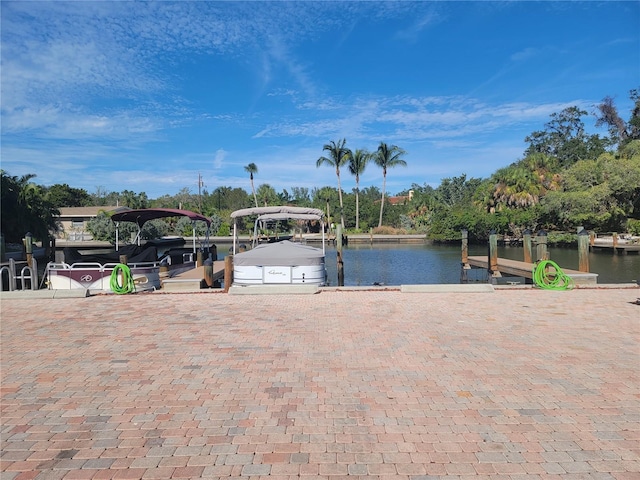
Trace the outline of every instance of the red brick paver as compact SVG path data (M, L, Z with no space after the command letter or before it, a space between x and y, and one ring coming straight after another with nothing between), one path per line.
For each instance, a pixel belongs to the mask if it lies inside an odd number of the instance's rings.
M5 300L1 306L1 478L131 479L248 477L263 478L374 476L420 480L435 478L627 479L640 477L640 306L633 304L640 295L638 289L590 289L555 292L528 289L464 295L459 293L402 293L398 291L323 291L316 295L235 296L217 293L109 295L77 299Z

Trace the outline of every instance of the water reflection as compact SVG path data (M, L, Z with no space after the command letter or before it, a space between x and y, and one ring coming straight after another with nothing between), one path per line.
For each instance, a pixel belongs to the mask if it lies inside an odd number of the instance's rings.
M460 283L461 246L403 245L393 244L385 245L353 244L343 248L345 286L360 286L383 285L395 286L405 284L455 284ZM618 255L597 252L589 254L590 271L599 274L598 283L630 283L640 280L640 255ZM578 249L549 247L549 256L562 268L578 270ZM326 260L329 285L337 285L336 251L334 247L328 247ZM498 256L515 260L523 260L523 247L499 247ZM469 281L485 281L485 270L473 269L469 274ZM487 247L474 245L469 247L469 255L487 255Z

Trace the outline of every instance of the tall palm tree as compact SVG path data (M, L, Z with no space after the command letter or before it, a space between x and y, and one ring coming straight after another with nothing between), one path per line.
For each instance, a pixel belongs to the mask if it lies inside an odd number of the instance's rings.
M343 139L336 142L332 140L330 143L323 146L323 151L327 151L330 155L327 157L323 156L318 159L315 166L319 167L324 164L335 167L338 181L338 190L340 207L341 225L343 229L345 225L344 221L343 202L340 180L340 167L344 166L349 160L349 150L345 147L346 139Z
M378 227L382 227L382 222L385 194L387 169L399 166L405 166L408 164L401 157L407 153L404 150L394 145L390 146L383 142L381 142L373 158L376 165L383 169L383 184L381 202L379 221Z
M359 230L359 180L360 176L364 171L372 155L366 149L356 149L356 152L349 152L349 165L348 165L350 173L355 176L356 182L356 222L355 229Z
M244 167L245 171L249 173L250 175L251 186L255 204L256 207L258 207L258 203L256 193L254 186L254 174L258 172L258 167L254 164L256 163L251 163Z

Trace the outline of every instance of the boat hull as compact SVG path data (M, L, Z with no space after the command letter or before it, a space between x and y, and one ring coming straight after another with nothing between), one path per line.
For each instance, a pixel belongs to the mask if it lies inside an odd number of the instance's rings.
M299 284L324 285L326 281L326 272L324 263L320 264L307 266L289 266L285 265L265 266L234 266L234 284L241 285L257 285L280 284Z
M105 265L81 263L71 264L58 263L58 264L48 264L47 269L48 288L52 290L71 290L80 289L108 293L112 293L111 284L111 275L116 265ZM156 265L131 265L130 269L136 292L159 290L161 285L160 276L160 267Z
M277 243L260 245L251 250L237 254L234 258L234 284L240 285L301 284L324 285L326 280L325 256L323 251L314 247L298 244L285 240Z

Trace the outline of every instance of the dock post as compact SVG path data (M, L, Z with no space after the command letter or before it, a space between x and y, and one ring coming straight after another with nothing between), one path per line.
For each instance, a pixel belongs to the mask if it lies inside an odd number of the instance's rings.
M498 269L498 263L497 240L497 235L495 230L491 230L489 238L489 256L488 267L489 273L491 277L500 277L501 275Z
M578 234L578 246L579 266L578 270L581 272L589 272L589 240L589 234L586 230L582 229Z
M613 253L615 254L619 253L617 252L618 242L618 235L615 231L612 235L613 249Z
M461 232L462 243L461 248L461 283L467 283L468 279L467 271L471 269L468 260L468 230L464 229Z
M342 239L342 227L339 223L336 228L336 241L337 263L337 276L338 286L344 286L344 263L342 255L342 248L343 244Z
M524 256L523 261L526 263L532 263L532 249L531 230L527 229L523 232L523 246Z
M227 255L224 260L224 292L227 293L229 292L229 289L233 281L233 255Z
M596 235L595 232L591 231L589 235L589 244L590 246L594 246L595 244L595 239Z
M549 259L547 247L547 232L541 229L537 234L536 243L536 251L537 261L545 260Z
M31 265L33 257L33 238L31 233L27 232L25 235L24 241L25 251L25 258L27 262L27 265Z

